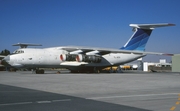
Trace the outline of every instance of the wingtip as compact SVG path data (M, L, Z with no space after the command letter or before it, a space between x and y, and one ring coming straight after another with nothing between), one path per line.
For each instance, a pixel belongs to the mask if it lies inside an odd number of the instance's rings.
M174 54L164 54L162 55L169 56L174 56Z
M167 24L170 26L176 26L176 24L170 23Z

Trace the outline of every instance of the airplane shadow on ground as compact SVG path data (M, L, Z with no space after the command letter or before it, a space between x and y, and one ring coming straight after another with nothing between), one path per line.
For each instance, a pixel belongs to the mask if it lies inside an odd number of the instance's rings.
M60 94L51 93L42 91L23 88L11 86L0 84L0 109L3 111L49 111L149 111L151 110L142 109L134 107L122 105L115 104L104 102L87 99L76 97Z

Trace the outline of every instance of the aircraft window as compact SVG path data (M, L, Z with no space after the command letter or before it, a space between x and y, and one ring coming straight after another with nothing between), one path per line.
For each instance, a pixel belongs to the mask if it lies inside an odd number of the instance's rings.
M18 51L14 51L13 54L16 54L17 52Z
M14 54L18 54L23 53L25 52L21 50L17 50L12 53Z

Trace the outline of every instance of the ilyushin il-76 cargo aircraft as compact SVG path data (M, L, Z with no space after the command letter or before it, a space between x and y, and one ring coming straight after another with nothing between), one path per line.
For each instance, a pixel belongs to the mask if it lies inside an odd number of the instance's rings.
M44 70L38 68L64 68L69 69L72 73L79 72L100 72L103 68L121 65L136 60L145 56L148 54L163 55L172 55L170 54L151 52L145 52L145 47L153 29L161 27L169 26L173 26L176 24L163 23L159 23L161 24L130 24L130 25L133 29L134 33L133 34L124 46L123 45L120 49L102 48L91 47L75 46L62 46L58 47L42 48L27 48L27 46L37 46L40 44L31 44L19 43L14 45L14 46L18 46L22 47L16 50L11 54L5 57L4 58L0 63L9 67L20 68L26 68L35 69L36 71L37 72L44 73Z

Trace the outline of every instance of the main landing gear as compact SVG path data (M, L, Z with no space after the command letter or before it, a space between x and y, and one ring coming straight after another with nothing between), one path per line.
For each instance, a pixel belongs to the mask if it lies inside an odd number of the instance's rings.
M42 69L32 69L32 73L35 74L33 73L38 74L44 74L44 70Z
M100 73L100 69L95 67L90 67L92 68L87 68L76 70L71 70L71 73Z

